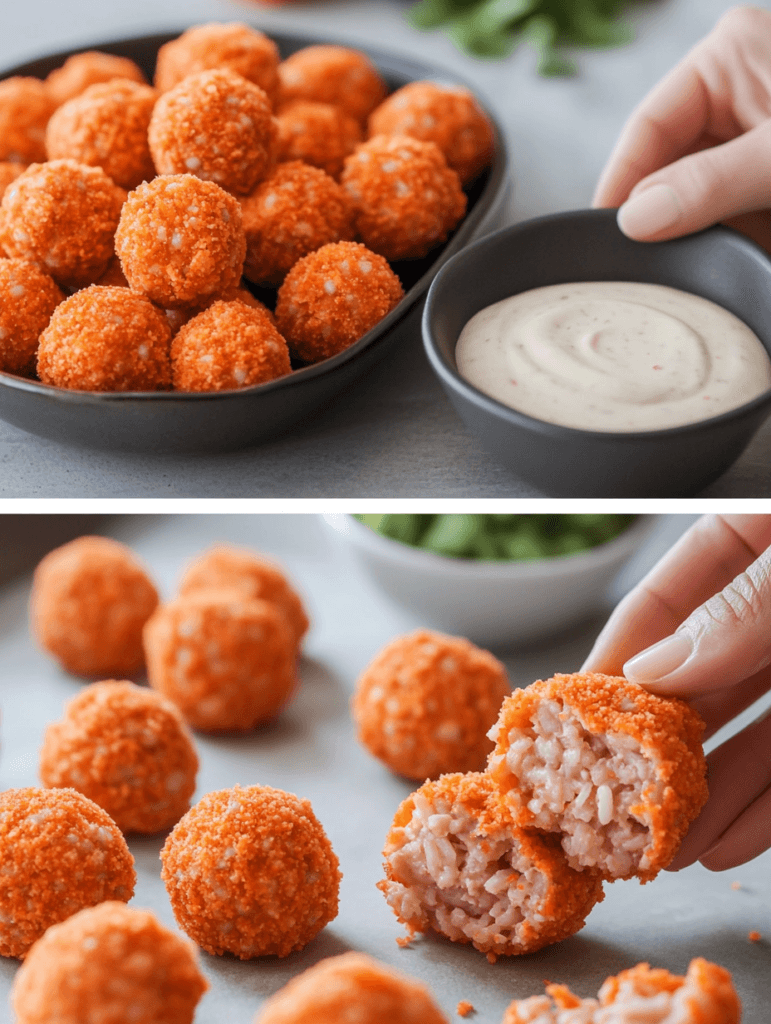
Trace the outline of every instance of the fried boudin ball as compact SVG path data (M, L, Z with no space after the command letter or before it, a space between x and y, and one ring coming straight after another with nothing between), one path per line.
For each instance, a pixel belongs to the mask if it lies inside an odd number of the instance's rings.
M47 123L56 106L44 83L37 78L14 76L0 82L0 161L9 162L23 165L46 160L45 135Z
M421 630L395 639L383 648L358 679L351 707L360 742L376 757L397 773L411 779L437 778L441 773L482 770L493 745L485 735L495 721L503 699L510 690L505 668L493 655L465 640L426 630Z
M340 878L339 861L308 800L267 786L252 785L208 793L178 822L161 851L162 875L178 925L208 953L219 955L229 952L243 960L268 955L282 957L304 948L337 914Z
M270 103L265 91L229 69L215 69L188 76L158 100L149 125L149 145L158 174L168 175L190 173L240 195L246 195L266 176L275 161L277 133L277 124L272 115Z
M443 775L438 781L428 781L399 806L384 849L386 878L378 885L398 919L413 932L435 931L456 942L469 943L492 959L499 955L515 955L531 952L577 933L594 905L603 899L602 880L598 873L571 869L556 837L526 831L516 826L491 778L485 773Z
M119 829L104 810L75 790L62 789L23 788L0 792L0 848L3 852L0 880L0 955L22 958L50 926L64 920L78 911L106 900L128 901L132 897L136 876L133 858Z
M442 152L449 166L458 174L461 184L470 184L491 161L494 149L494 130L490 120L469 90L458 86L445 86L429 81L411 82L393 93L370 115L368 126L369 135L406 135L420 140L434 142Z
M146 298L124 287L93 285L75 293L58 306L40 340L37 363L38 376L45 383L68 389L105 392L150 391L168 390L171 386L170 344L171 330L163 313Z
M362 140L362 130L359 122L344 111L341 107L330 104L307 101L294 101L283 108L277 117L278 129L278 159L282 161L299 160L323 170L336 180L342 171L344 160Z
M11 998L18 1024L140 1024L192 1024L196 1005L209 986L200 970L193 945L163 926L151 911L133 909L113 900L76 913L65 922L52 927L32 950L14 980Z
M47 326L56 307L64 300L65 296L49 275L44 273L34 264L25 260L0 258L0 371L27 376L34 374L39 337Z
M148 143L148 128L157 97L156 91L148 86L125 79L115 79L109 82L92 85L57 109L49 121L46 133L46 146L49 159L70 158L82 164L101 167L116 184L125 189L132 189L156 175Z
M343 241L328 244L298 261L288 273L278 293L276 316L278 330L285 338L294 357L306 363L319 362L348 348L377 324L398 304L404 294L400 281L385 259L358 243Z
M290 355L286 342L276 329L269 316L259 308L251 308L241 301L216 302L182 326L175 335L171 348L172 377L174 390L193 392L223 391L259 385L291 373Z
M372 62L365 54L357 50L335 45L314 45L296 51L279 65L280 93L280 109L296 100L306 100L337 105L362 124L371 112L385 98L387 86Z
M142 185L129 195L123 209L115 238L115 246L124 273L132 289L143 294L164 309L200 307L212 296L220 295L240 283L246 249L240 205L236 199L215 184L189 174L159 177Z
M271 310L251 293L243 281L219 295L212 296L203 303L201 307L169 310L164 310L174 336L186 323L218 301L232 302L238 300L253 309L260 309L267 315L271 323L275 326L275 317Z
M0 162L0 201L6 190L10 184L18 178L21 173L25 170L27 165L22 163L5 162Z
M251 195L241 200L244 227L247 243L247 252L243 275L254 283L266 286L279 286L298 260L328 243L354 240L353 209L346 192L325 172L298 161L279 164L270 176L259 184Z
M131 550L121 543L104 537L84 536L59 547L44 557L35 572L30 600L30 619L32 631L42 648L55 657L66 670L87 677L131 676L143 667L142 628L158 604L157 592L148 575Z
M419 982L400 973L359 952L350 952L328 958L301 973L266 1001L256 1017L255 1024L307 1024L310 1020L317 1024L339 1024L343 1021L353 1019L360 1024L448 1024L447 1019L436 1005L428 988Z
M609 878L639 877L645 883L670 863L689 827L707 799L706 769L701 740L704 725L697 713L681 700L659 697L620 677L587 673L555 676L515 691L505 700L491 736L497 741L488 769L505 794L515 818L521 826L559 833L571 866L596 868Z
M116 79L126 79L142 84L148 84L145 75L135 62L127 58L99 51L85 51L68 58L62 66L50 72L45 83L56 105L59 106L81 93L91 85L107 82Z
M91 685L68 703L63 720L49 726L46 731L40 757L40 778L47 787L70 787L79 791L105 810L123 832L155 833L172 827L189 808L195 785L198 760L192 741L176 707L157 693L127 681L108 680Z
M390 261L423 257L434 247L445 240L465 212L467 202L456 173L448 167L440 149L433 142L425 142L402 135L379 135L362 144L346 159L341 181L355 207L357 232L364 244Z
M114 253L114 239L126 193L114 184L101 168L87 166L68 159L30 165L7 189L2 200L0 226L0 243L9 256L38 263L61 287L71 290L91 283L105 271Z

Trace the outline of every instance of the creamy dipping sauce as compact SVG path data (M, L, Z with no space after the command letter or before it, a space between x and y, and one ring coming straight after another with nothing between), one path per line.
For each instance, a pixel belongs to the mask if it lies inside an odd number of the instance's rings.
M664 286L630 282L584 282L543 287L515 295L481 310L464 327L456 346L458 372L480 390L515 410L546 422L595 431L620 432L655 430L696 422L740 406L771 389L771 360L759 339L741 320L718 305L695 295Z

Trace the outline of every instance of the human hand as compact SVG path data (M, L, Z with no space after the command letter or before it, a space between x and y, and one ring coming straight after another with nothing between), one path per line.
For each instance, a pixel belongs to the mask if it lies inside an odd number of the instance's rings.
M683 697L706 720L706 739L771 688L771 515L703 516L618 605L596 642L582 670L622 675L659 695ZM771 713L767 712L707 756L710 797L669 868L677 871L699 859L709 870L724 870L746 862L771 846Z

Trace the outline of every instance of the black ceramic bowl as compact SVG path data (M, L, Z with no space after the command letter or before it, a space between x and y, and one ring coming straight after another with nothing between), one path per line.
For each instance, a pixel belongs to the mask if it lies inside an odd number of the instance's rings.
M670 286L711 299L739 317L757 334L771 355L771 262L763 250L730 228L718 227L674 241L658 243L634 243L619 231L614 210L584 210L543 217L498 231L472 244L446 264L431 286L423 314L423 338L429 361L457 412L493 456L549 495L580 497L675 497L692 495L716 479L737 459L771 410L771 391L735 410L695 424L648 432L610 433L582 430L544 422L513 410L478 390L458 374L454 353L458 337L466 322L482 308L519 292L546 285L588 281L636 281Z
M429 284L440 267L476 235L493 226L505 196L507 180L507 159L501 130L488 110L497 134L493 164L468 190L468 214L447 242L423 259L392 264L405 288L405 297L385 319L347 350L319 364L298 369L289 376L261 386L226 392L199 394L171 393L94 393L59 389L0 372L0 417L32 433L76 444L131 451L185 452L217 452L248 446L284 432L322 406L342 399L354 380L381 358L398 339L413 340L419 330L419 315ZM458 76L429 64L365 48L392 90L412 81L426 78L467 86ZM182 32L178 32L83 46L133 58L151 79L159 47ZM0 76L25 75L44 77L76 50L55 54L3 72ZM284 58L299 48L328 40L270 32Z

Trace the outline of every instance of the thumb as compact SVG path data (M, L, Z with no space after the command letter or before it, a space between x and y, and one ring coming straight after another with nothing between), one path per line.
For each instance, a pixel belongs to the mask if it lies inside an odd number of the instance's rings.
M622 232L632 239L644 241L657 241L682 236L707 227L733 216L771 206L771 120L766 120L755 128L724 144L705 149L676 161L639 182L618 212L618 223Z

